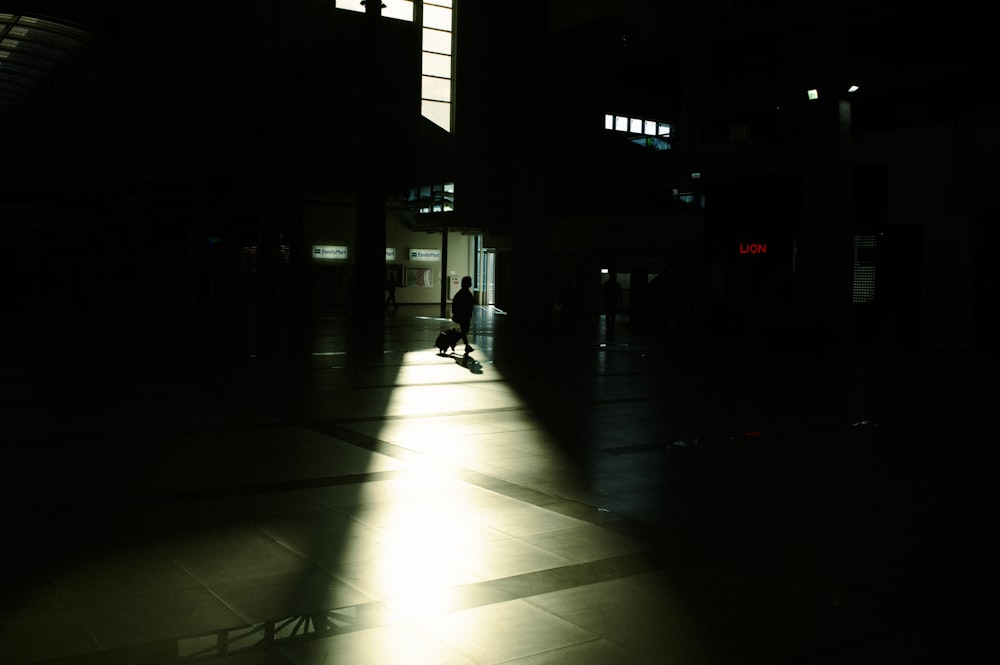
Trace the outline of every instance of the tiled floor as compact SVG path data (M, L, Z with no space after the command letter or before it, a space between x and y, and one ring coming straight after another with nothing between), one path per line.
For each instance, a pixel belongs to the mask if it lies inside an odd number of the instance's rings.
M119 663L321 664L586 664L878 663L953 662L979 630L968 594L978 583L975 555L984 496L968 490L986 441L990 398L975 387L993 366L975 358L871 352L836 358L779 357L717 346L681 349L620 330L620 337L606 341L595 324L551 350L523 345L502 313L479 311L472 357L440 357L429 347L445 322L418 308L404 308L387 322L384 341L366 339L363 352L338 317L323 318L305 365L251 358L233 363L239 344L169 353L143 340L121 340L131 354L81 349L64 330L30 336L23 354L8 345L1 397L9 425L4 479L6 576L0 608L0 661L5 665Z

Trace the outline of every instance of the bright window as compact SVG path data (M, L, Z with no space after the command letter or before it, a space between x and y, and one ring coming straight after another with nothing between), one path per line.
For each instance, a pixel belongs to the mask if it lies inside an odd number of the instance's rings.
M421 114L447 131L452 129L451 103L452 97L453 10L454 0L423 0L422 5L422 65ZM382 16L410 22L414 21L414 2L410 0L383 0ZM360 0L335 0L335 8L364 13L365 7Z
M452 96L452 44L453 0L426 0L423 4L422 48L423 52L422 87L422 114L437 125L450 132L452 128L451 100Z
M455 183L441 183L411 188L405 203L411 208L416 210L420 213L449 212L454 210Z
M451 56L432 53L425 51L422 55L422 70L424 75L450 79L451 73Z
M387 0L383 3L382 14L383 16L400 20L409 21L413 21L413 4L412 0ZM365 12L365 6L361 0L336 0L335 5L336 9L341 9L358 12Z
M451 32L425 28L422 31L423 50L426 52L437 53L449 55L452 51L452 47Z
M669 141L671 134L671 124L652 119L610 114L604 114L604 128L608 130L627 133L631 135L628 140L636 144L660 150L670 149L672 147Z
M427 28L432 28L448 32L452 31L452 11L450 7L435 6L433 2L424 2L424 17L423 25Z
M450 79L446 79L427 76L422 76L422 98L425 100L448 102L450 101L451 92Z

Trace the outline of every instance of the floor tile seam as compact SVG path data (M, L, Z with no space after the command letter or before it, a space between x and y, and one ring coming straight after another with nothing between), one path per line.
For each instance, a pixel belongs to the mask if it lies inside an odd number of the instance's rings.
M126 433L109 430L94 431L82 430L75 426L71 432L49 432L26 440L33 443L43 445L50 443L61 445L71 442L83 442L98 439L102 441L126 441L138 439L149 439L162 438L184 434L214 434L230 432L235 433L257 430L272 430L297 426L287 422L260 422L262 423L188 427L180 426L158 428L154 430L131 430ZM65 427L64 423L55 427ZM269 416L267 420L275 420Z
M531 411L528 406L503 406L499 407L445 411L432 411L410 414L385 414L365 416L341 417L314 420L310 422L303 422L302 425L322 432L324 427L329 426L399 421L406 420L424 420L438 418L460 417L470 415L484 415L524 411Z
M851 638L849 642L806 654L788 661L782 661L783 665L793 665L797 663L813 662L814 657L835 653L852 648L858 645L892 636L898 633L926 626L933 630L934 623L948 616L945 610L930 612L914 617L900 617L885 626L867 628L865 634L857 635ZM566 587L575 589L605 582L612 582L648 572L671 569L678 570L686 566L697 565L699 561L685 561L677 563L661 565L644 570L617 575L608 579L571 585ZM561 591L566 589L555 589L536 594L526 594L518 598L539 609L587 630L594 630L586 625L577 623L550 610L546 606L534 603L532 599ZM623 648L628 647L628 642L619 640L619 635L624 635L623 631L599 633L601 636Z
M462 465L443 462L439 458L362 434L339 428L331 434L339 439L358 445L364 449L390 456L404 461L416 457L422 460L429 460L438 465L449 469L451 477L474 486L562 515L607 528L608 517L613 512L598 505L592 505L577 498L567 496L471 469ZM582 515L565 505L589 508L594 513L590 516ZM539 495L537 500L531 501L525 496L525 492ZM626 514L619 514L623 520L636 521Z
M610 582L643 573L670 567L662 558L657 558L657 565L644 567L640 570L619 574L603 571L598 567L603 563L621 560L620 556L581 562L569 563L563 566L542 569L499 578L493 578L467 584L447 587L451 591L472 590L477 587L491 589L503 592L504 598L472 603L462 603L460 608L441 611L445 614L513 601L526 600L539 595L558 592L589 585ZM557 576L568 571L586 571L586 575L582 580L574 576L565 582L556 584L547 584L544 591L531 590L519 592L511 588L520 583L545 576ZM397 614L391 607L391 603L401 597L389 595L355 606L334 609L350 609L350 607L379 606L391 614ZM365 595L370 595L347 582L341 582ZM635 554L656 554L657 548ZM533 604L536 609L545 609Z
M597 524L606 522L608 512L574 498L547 491L521 483L473 470L465 466L445 463L436 458L405 447L374 439L375 443L362 445L370 450L404 460L419 457L432 460L436 464L450 467L453 478L534 506ZM398 479L406 474L406 470L388 470L345 475L302 478L236 486L177 491L144 496L114 497L100 503L109 504L126 501L133 507L145 507L190 502L208 501L257 495L291 492L347 485L362 485L366 483ZM587 518L567 508L557 509L557 505L564 502L592 509L597 512L603 512L600 520ZM525 492L539 494L535 502L525 497Z
M92 629L90 625L81 614L80 608L71 605L69 609L77 623L82 627L94 648L94 649L100 650L100 641Z
M202 633L188 633L177 636L161 638L147 642L107 648L97 647L94 651L78 655L35 662L30 665L71 665L78 660L87 664L99 662L103 663L138 662L130 660L142 654L160 655L151 662L215 662L217 658L236 657L256 652L275 651L285 646L391 624L391 622L375 625L359 625L347 630L317 630L308 635L306 627L300 634L296 625L290 637L275 638L274 633L283 630L289 623L313 620L322 614L351 608L347 607L289 616L278 619L247 623L225 627ZM198 653L179 656L181 642L196 641L202 644ZM231 648L232 641L258 634L262 636L261 641L245 647ZM215 646L203 645L215 637ZM220 637L223 633L227 638L220 644Z
M440 387L451 387L476 386L486 384L498 384L507 383L507 380L503 378L493 379L487 379L471 379L440 381L422 382L402 382L367 384L352 384L346 383L339 387L352 390L373 391L391 389L391 390L411 388Z
M163 493L155 495L127 497L128 503L143 506L183 502L212 500L271 493L298 491L341 485L357 484L397 478L406 471L395 470L358 474L304 478L247 485ZM554 504L569 502L574 505L581 504L579 500L563 496L472 470L460 465L450 465L455 478L486 490L495 492L541 508L599 525L607 522L606 518L588 520L577 512L559 508ZM347 443L399 459L428 458L425 454L400 446L345 430L336 432L335 435L349 435ZM526 490L544 495L545 500L530 501L523 495ZM116 497L107 501L125 501L126 497ZM587 506L597 511L599 507ZM432 458L436 463L441 464L438 459ZM319 430L325 434L330 432Z
M525 405L446 411L433 411L411 414L387 414L364 416L328 418L299 423L304 426L320 430L326 426L428 419L520 412L528 412L532 414L547 414L551 413L564 414L568 409L564 404L558 408L536 407ZM660 401L660 397L653 395L632 397L610 398L595 400L579 400L571 408L622 404L655 402Z
M348 430L337 429L333 435L370 451L388 455L398 459L407 459L417 456L421 459L432 461L440 466L449 468L453 477L481 488L503 494L497 487L498 482L506 487L512 485L517 487L517 491L522 493L527 489L545 495L550 499L555 498L570 501L573 499L560 496L477 471L463 465L446 462L437 457L366 435ZM521 496L513 498L544 508L542 503L529 502Z
M171 553L166 553L171 561L193 580L197 583L198 587L192 587L203 591L213 598L227 610L235 616L244 621L248 620L238 609L227 602L218 594L212 586L211 582L202 578ZM292 552L296 556L303 558L296 553ZM285 550L289 549L281 545Z
M533 379L534 375L530 373L519 374L515 372L496 379L484 378L441 381L376 383L360 385L354 384L341 386L359 390L379 390L403 388L415 388L449 386L475 386L487 384L503 384L516 383ZM576 378L583 381L593 381L611 378L627 378L656 374L652 372L601 372L603 373L587 374ZM621 401L628 398L611 398L606 400L595 400L599 403ZM660 399L660 395L654 395L644 399ZM412 365L399 365L398 369L403 369ZM495 366L492 362L487 366Z
M515 665L532 660L540 656L555 655L565 651L589 644L594 644L608 641L603 635L597 634L589 630L585 629L592 637L581 641L554 648L549 648L527 655L517 656L513 658L494 662L490 665ZM644 661L640 661L630 660L630 665L651 665ZM579 628L576 624L570 624Z
M168 504L205 501L261 495L292 492L344 485L362 485L366 483L398 478L402 472L398 469L332 476L320 476L220 487L162 492L155 494L114 497L96 503L104 505L127 502L130 507L147 507Z
M541 606L530 603L530 599L534 597L592 585L611 582L647 572L673 567L659 559L660 563L655 566L618 574L599 569L602 563L620 560L620 556L581 562L572 562L561 566L541 569L498 578L493 578L467 584L448 587L452 591L472 590L477 587L493 589L504 593L506 598L463 604L459 609L451 609L441 612L445 614L514 601L526 601L537 609L545 611ZM570 571L586 573L581 576L571 576L564 581L550 582L535 582L536 586L543 585L544 590L534 589L517 590L516 587L525 583L531 584L533 578L557 577ZM389 596L372 600L392 613L390 604L400 596ZM638 554L654 553L658 550L652 549Z
M123 604L128 602L139 603L144 601L155 602L169 595L184 595L193 592L205 592L215 596L217 600L221 600L212 592L207 583L201 580L194 580L193 584L167 589L157 589L140 593L133 593L121 591L110 592L106 595L96 596L91 599L67 601L68 606L82 621L85 614L107 607L110 603ZM234 609L223 603L229 611L240 616Z
M261 621L217 628L205 632L162 638L145 643L109 648L100 648L100 642L91 636L98 652L109 654L109 662L113 662L113 654L134 652L140 649L156 649L165 644L178 644L183 640L216 639L223 633L261 634L265 636L261 642L233 653L243 653L276 649L296 643L335 636L400 623L396 613L386 603L393 599L389 597L355 605L333 608ZM275 626L297 620L327 616L340 612L342 618L347 610L354 610L354 616L358 616L364 607L376 607L389 615L388 620L333 627L327 622L322 630L316 630L312 635L294 633L290 638L274 639ZM488 586L495 589L498 585L514 583L532 575L558 573L572 568L579 569L615 559L613 558L573 564L561 567L479 582L450 588L458 590L475 586ZM547 587L545 593L555 592L588 584L612 581L615 576L594 569L583 583L577 580L561 585ZM506 602L524 600L538 594L532 593L519 594L507 591L507 598L461 605L460 611ZM237 617L244 618L238 610L232 607L206 586L206 591ZM217 657L226 654L220 650ZM89 628L80 620L90 634ZM338 579L342 584L351 585ZM268 643L268 633L271 637Z

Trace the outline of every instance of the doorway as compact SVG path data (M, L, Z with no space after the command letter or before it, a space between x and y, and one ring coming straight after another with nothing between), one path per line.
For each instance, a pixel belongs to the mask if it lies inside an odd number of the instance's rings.
M492 306L496 304L496 271L497 265L495 248L482 248L482 236L478 236L475 241L477 250L476 273L474 277L474 284L479 294L479 305Z

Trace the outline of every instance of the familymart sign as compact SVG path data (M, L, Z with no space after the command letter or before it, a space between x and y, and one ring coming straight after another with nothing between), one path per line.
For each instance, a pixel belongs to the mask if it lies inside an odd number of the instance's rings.
M411 248L409 251L409 261L441 261L442 257L442 250L438 249L417 249Z
M346 260L348 257L348 246L314 245L312 254L314 259L327 260Z

